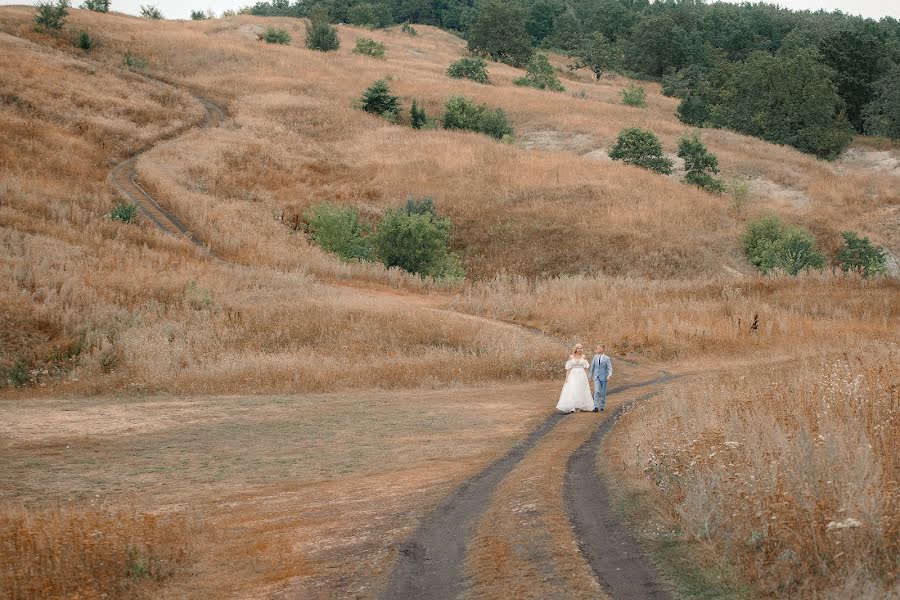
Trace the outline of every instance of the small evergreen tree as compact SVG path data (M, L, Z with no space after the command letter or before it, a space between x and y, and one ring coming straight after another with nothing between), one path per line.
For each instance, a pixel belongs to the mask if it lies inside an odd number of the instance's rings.
M724 184L713 176L719 172L717 157L706 148L697 135L688 137L682 137L679 143L678 157L684 159L686 172L684 180L689 183L693 184L714 193L720 193L724 191Z
M385 59L385 48L384 44L369 38L357 38L356 42L356 46L352 52L355 54L365 55L381 59Z
M515 85L531 87L539 89L548 89L561 92L566 90L560 82L555 72L546 55L542 53L535 53L529 61L526 70L526 76L519 78L513 80Z
M324 52L335 51L339 48L340 44L336 28L334 27L324 19L320 17L311 20L307 30L305 41L307 48Z
M35 28L39 30L48 30L57 31L62 29L68 16L68 12L69 4L68 0L58 0L55 2L48 0L40 2L36 5L37 13L34 17Z
M95 12L104 13L108 13L110 8L110 0L86 0L81 4L81 8Z
M206 20L210 18L207 13L201 10L191 10L190 16L192 20Z
M268 27L260 36L260 39L269 44L277 44L286 45L291 43L292 39L291 35L286 30L272 27Z
M844 272L852 271L860 273L865 277L884 273L886 269L886 253L882 247L873 245L868 238L858 236L855 232L846 231L841 233L843 240L843 245L836 256L837 263Z
M651 131L638 128L627 128L620 133L615 144L608 153L611 159L618 160L663 174L671 174L673 162L664 157L660 141Z
M428 118L426 112L418 105L416 100L414 98L412 104L410 111L410 124L413 129L421 129L428 125Z
M140 13L142 17L151 19L156 20L160 20L164 18L161 12L156 6L150 5L140 5Z
M644 87L631 83L621 91L622 101L624 105L641 108L646 107L646 92Z
M364 92L360 100L362 109L367 112L381 116L392 122L397 122L401 109L400 100L398 96L391 94L389 85L386 79L380 79L371 84Z
M447 75L452 78L460 79L465 78L483 84L488 84L489 80L486 68L486 62L483 58L477 57L464 57L450 65L447 70Z
M93 41L90 37L87 31L82 30L78 35L75 42L75 46L82 50L89 51L93 48Z

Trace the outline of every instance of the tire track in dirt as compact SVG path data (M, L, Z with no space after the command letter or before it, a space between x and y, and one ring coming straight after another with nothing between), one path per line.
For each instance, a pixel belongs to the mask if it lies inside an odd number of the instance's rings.
M398 561L390 577L384 598L419 600L453 598L463 591L463 565L478 517L484 513L499 484L525 456L565 415L555 413L550 415L522 441L471 479L464 482L423 520L416 532L401 545ZM610 590L615 598L669 598L655 573L643 557L622 523L615 518L605 486L594 468L594 457L601 441L625 406L603 421L588 441L573 454L568 464L564 496L580 547L602 585ZM152 146L124 160L114 167L107 178L113 188L127 200L134 203L163 233L186 238L212 258L216 256L209 246L193 235L175 215L165 209L136 182L135 161ZM535 327L435 306L429 300L402 293L405 300L435 311L445 312L491 325L549 338L559 342L558 338ZM224 111L213 102L192 94L205 107L203 129L219 126L224 119ZM630 389L660 384L674 378L667 373L658 378L621 386L609 391L611 395ZM614 552L603 542L607 537L616 541ZM621 567L608 567L613 553ZM627 406L658 393L654 392L639 398ZM184 134L185 130L166 139L172 139Z
M587 441L572 454L568 461L564 492L566 509L582 554L606 592L615 600L669 600L672 596L656 569L644 554L613 506L608 488L596 468L597 453L603 440L622 414L637 403L655 396L661 390L655 390L620 407L608 418L603 421ZM665 373L653 383L663 385L678 377L669 373Z
M117 164L111 171L108 177L109 183L123 198L139 207L142 213L148 218L163 232L174 236L185 238L209 255L213 254L209 246L192 234L175 215L165 209L147 192L136 181L135 165L140 156L154 146L150 146ZM204 108L204 120L200 127L204 129L219 126L224 120L224 111L214 103L198 96L193 96ZM183 130L166 139L172 139L184 134L187 130Z
M548 416L526 439L472 478L464 482L428 515L424 518L416 531L401 545L398 559L382 597L386 600L442 600L456 597L464 590L463 568L467 551L474 534L477 518L484 513L498 485L526 455L526 453L566 415L555 413ZM630 389L662 384L672 378L668 373L657 378L620 386L609 391L610 396ZM597 431L608 430L613 418L606 418ZM582 491L590 497L594 497L594 488ZM586 485L594 485L589 480ZM597 437L596 432L590 439Z

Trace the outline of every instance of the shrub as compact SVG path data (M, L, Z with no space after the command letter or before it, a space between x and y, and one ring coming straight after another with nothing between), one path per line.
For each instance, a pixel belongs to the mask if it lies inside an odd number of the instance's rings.
M381 59L385 59L385 48L384 44L369 38L357 38L356 42L356 46L352 52L358 54L370 56Z
M312 240L322 249L335 254L344 260L350 261L354 260L367 261L372 259L371 240L368 236L370 229L368 225L360 221L357 210L353 207L347 206L340 206L327 202L323 202L315 207L305 215L307 222L307 229Z
M435 213L429 199L424 199L430 209L425 210L389 209L382 219L374 236L375 252L386 267L399 267L410 272L433 277L459 277L464 275L456 257L448 251L451 229L450 222ZM407 208L411 202L416 203L413 198L407 201Z
M631 83L621 92L622 99L622 103L628 106L643 108L646 107L646 93L644 87Z
M204 11L200 10L191 10L190 16L191 20L204 20L211 19L213 16Z
M446 103L443 118L443 128L448 129L459 129L480 132L498 139L509 139L514 135L514 131L509 123L505 113L502 109L490 109L484 104L479 105L461 96L453 96Z
M390 93L390 89L386 79L380 79L371 84L364 92L360 100L362 109L367 112L381 116L392 122L397 122L401 109L399 97Z
M435 217L439 217L434 204L432 197L424 197L420 199L416 199L414 196L410 195L407 199L406 205L399 209L409 214L430 214Z
M542 53L537 53L529 60L526 70L526 76L514 80L515 85L531 87L539 89L549 89L553 91L565 91L546 55Z
M95 12L104 13L108 13L110 6L110 0L86 0L81 4L81 8Z
M488 84L489 80L486 68L486 62L483 58L477 57L464 57L450 65L447 70L447 75L452 78L461 79L465 78L483 84Z
M861 274L865 277L882 273L886 271L886 253L882 247L873 245L868 238L861 238L855 232L846 231L841 233L843 240L843 245L836 256L837 263L844 272L853 271Z
M401 32L402 32L414 37L417 36L417 32L413 26L407 21L402 24L401 28Z
M610 158L651 170L663 174L671 174L673 162L664 157L659 139L651 131L638 128L627 128L620 133L614 146L609 151Z
M685 181L714 193L720 193L724 191L724 184L712 175L719 173L717 157L709 151L696 135L688 137L682 137L679 143L678 156L685 161Z
M152 5L140 5L140 13L142 17L157 20L163 19L163 16L160 10L156 7Z
M410 124L413 129L422 129L428 125L428 117L424 110L420 107L414 98L410 111Z
M291 35L286 30L272 27L269 27L261 34L260 39L269 44L279 44L286 45L291 43L292 39Z
M91 50L93 46L93 41L90 37L87 31L82 30L76 38L75 42L75 46L80 49L87 51Z
M131 55L130 53L126 51L123 56L123 64L126 66L135 68L140 69L146 68L148 62L143 58Z
M748 224L742 239L745 253L749 262L765 274L775 270L781 270L795 277L801 270L813 268L820 269L825 265L824 257L817 251L814 237L811 232L802 228L785 226L777 215L767 215L752 221Z
M336 29L329 23L322 19L315 19L308 25L305 41L306 46L311 49L325 52L338 50L340 43Z
M118 202L109 215L109 218L126 224L135 222L137 215L137 206L133 203Z
M63 27L68 16L68 12L69 4L68 0L58 0L54 2L48 0L40 2L36 5L37 13L34 17L35 29L41 29L58 31Z

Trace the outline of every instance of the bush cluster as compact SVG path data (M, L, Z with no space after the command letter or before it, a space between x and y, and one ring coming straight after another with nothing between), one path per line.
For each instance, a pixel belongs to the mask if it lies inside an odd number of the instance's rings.
M468 79L483 84L489 84L489 80L486 68L486 61L480 57L464 57L451 64L448 68L446 72L449 77L459 79Z
M263 33L259 34L259 39L269 44L281 44L286 45L291 43L292 38L289 32L283 29L268 27Z
M417 36L417 32L415 28L407 21L402 24L401 28L401 32L405 33L413 37Z
M156 6L152 5L140 5L140 13L142 17L151 19L156 20L160 20L164 18L161 12Z
M381 116L394 123L398 123L401 110L402 110L399 97L391 93L387 79L380 79L375 82L365 90L360 100L362 110L374 114Z
M610 150L608 154L611 159L617 160L654 171L661 174L671 174L673 161L666 158L663 154L661 143L653 132L639 128L627 128L620 133L615 144Z
M631 83L621 91L622 103L628 106L642 108L646 107L646 92L644 87Z
M484 104L478 104L461 96L453 96L446 102L443 117L443 128L448 129L458 129L479 132L501 140L510 140L514 135L514 131L507 118L505 111L499 108L491 109Z
M81 5L81 9L89 10L95 12L104 13L108 13L110 8L110 0L85 0Z
M358 212L354 207L335 205L327 202L317 205L306 214L307 229L311 239L324 250L331 252L348 261L367 261L378 260L388 267L398 267L409 272L432 277L460 277L465 276L457 257L449 251L451 232L451 222L438 214L430 197L422 199L409 198L404 206L386 211L375 229L360 220Z
M748 224L742 239L745 253L749 262L757 267L764 274L779 270L793 276L797 275L800 271L810 269L821 269L825 264L825 258L817 249L813 234L804 228L784 225L777 215L767 215L752 221Z
M841 233L843 244L835 258L838 265L844 272L856 272L866 277L886 272L886 254L883 248L872 244L868 238L860 237L854 232L846 231Z
M538 89L547 89L561 92L565 91L546 55L542 53L535 53L529 61L526 67L526 76L514 79L514 84L520 86L532 87Z
M385 48L384 44L369 38L357 38L355 47L352 53L370 56L381 59L385 59Z
M131 55L127 50L123 55L123 64L126 66L139 69L143 69L147 67L147 61L140 57Z

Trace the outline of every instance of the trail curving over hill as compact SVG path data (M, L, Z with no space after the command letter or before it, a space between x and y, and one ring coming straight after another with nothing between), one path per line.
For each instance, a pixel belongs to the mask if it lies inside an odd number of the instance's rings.
M546 417L527 437L476 475L462 483L421 522L418 528L400 547L399 556L382 597L391 600L423 600L453 598L463 592L465 583L463 568L478 518L485 512L501 482L539 441L566 416L555 412ZM647 598L663 600L670 598L653 568L646 560L613 509L606 488L595 467L595 458L601 442L623 410L637 402L657 394L658 390L641 396L599 423L594 433L569 459L564 490L567 511L580 548L600 583L616 599ZM137 205L145 216L165 234L186 238L209 256L218 258L212 249L189 230L175 215L164 208L136 182L135 164L139 157L151 148L146 148L114 166L108 177L111 186L126 200ZM431 300L413 295L357 288L360 292L375 295L389 295L431 310L446 312L487 325L560 340L540 329L499 319L460 312L450 308L434 306ZM192 94L206 111L200 128L218 127L224 120L226 114L220 107L205 98ZM659 377L616 387L609 391L610 396L630 389L661 385L675 377L662 371ZM357 287L350 284L332 283L344 287ZM188 128L167 139L183 135Z
M137 183L135 165L140 156L149 150L152 146L137 153L117 164L111 171L108 177L109 184L124 198L139 207L143 214L163 232L178 237L184 237L208 254L212 254L210 248L190 232L176 216L162 207L158 202ZM225 120L224 111L214 103L198 96L193 96L204 108L204 119L200 127L205 129L218 126ZM182 135L189 130L184 130L175 135Z

